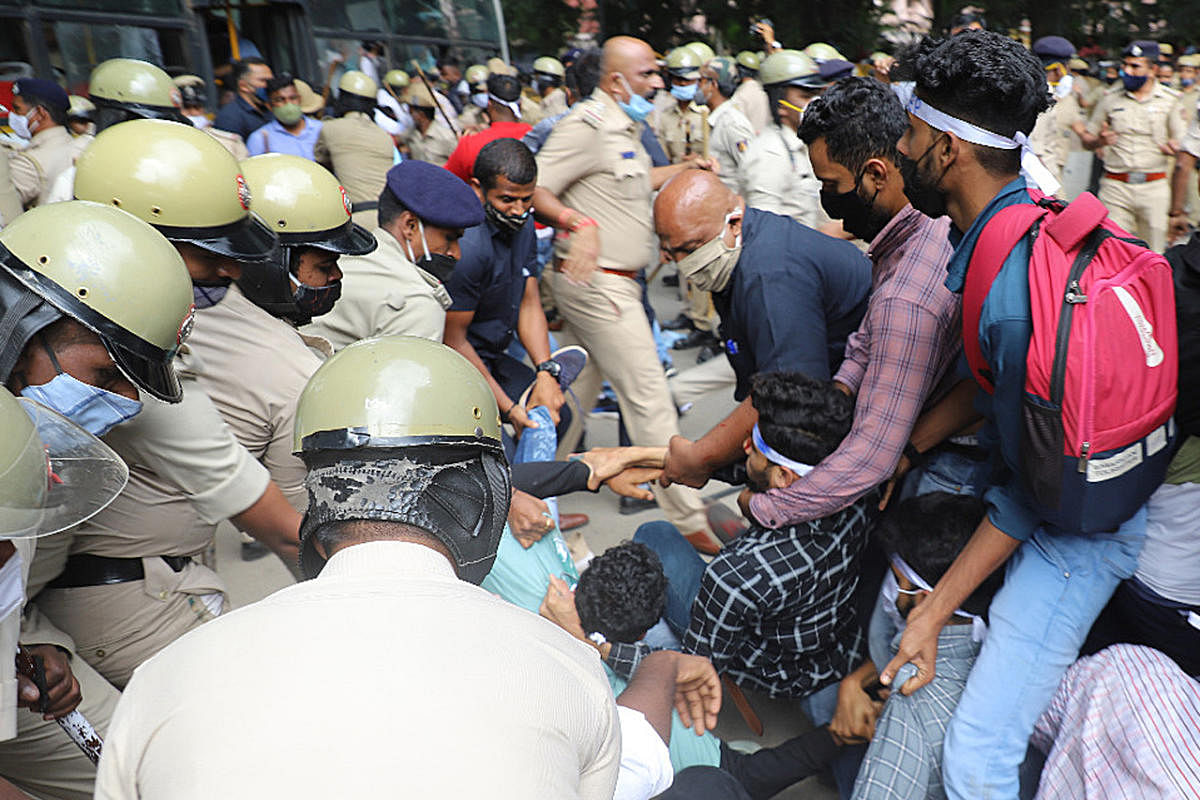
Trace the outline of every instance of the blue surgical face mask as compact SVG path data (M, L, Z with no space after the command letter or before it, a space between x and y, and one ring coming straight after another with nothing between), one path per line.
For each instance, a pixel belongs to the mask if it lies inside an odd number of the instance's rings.
M630 118L636 122L642 122L654 109L653 103L641 96L634 93L628 83L624 76L619 74L621 79L630 95L630 100L627 102L617 101L618 105Z
M268 93L265 87L261 87L256 89L254 93L257 98L261 100L265 103L269 103L269 98Z
M1130 75L1121 69L1120 76L1124 87L1127 91L1134 92L1138 90L1144 85L1149 76L1134 76Z
M486 109L488 105L488 93L486 92L480 92L474 93L469 97L472 104L482 109Z
M134 417L142 410L142 403L86 383L63 371L53 351L43 338L41 344L58 374L46 384L25 386L21 391L21 395L53 410L66 417L96 437L102 436L117 425Z
M1186 88L1190 87L1196 82L1196 78L1181 78L1180 83L1181 87Z
M673 97L679 101L688 102L694 100L697 92L698 84L695 83L684 85L672 85L670 92Z

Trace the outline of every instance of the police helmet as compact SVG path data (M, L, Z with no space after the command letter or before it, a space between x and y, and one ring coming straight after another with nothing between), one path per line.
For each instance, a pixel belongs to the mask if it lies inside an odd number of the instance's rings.
M187 122L181 111L181 95L178 87L166 72L149 62L125 58L114 58L101 63L92 71L89 82L89 96L98 108L97 129L102 130L114 124L132 119L164 119Z

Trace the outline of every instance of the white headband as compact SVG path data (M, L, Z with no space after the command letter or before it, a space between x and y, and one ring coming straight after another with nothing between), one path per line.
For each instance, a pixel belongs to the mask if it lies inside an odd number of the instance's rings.
M763 438L757 422L752 429L752 440L759 451L771 462L788 468L802 478L813 470L814 466L801 463L788 458L779 453L768 445Z
M488 100L507 107L513 112L517 119L521 119L522 116L519 103L514 101L507 101L491 93L488 93Z
M893 554L890 559L892 564L908 581L922 590L932 592L933 588L909 565L897 554ZM953 614L972 620L972 637L975 642L982 642L987 637L987 626L981 615L974 614L958 609Z
M1021 149L1021 174L1046 195L1052 195L1060 189L1060 184L1042 163L1033 150L1026 135L1019 131L1011 139L952 116L933 107L916 96L913 83L893 84L893 90L906 106L906 110L935 129L952 133L965 141L978 145L1007 150Z

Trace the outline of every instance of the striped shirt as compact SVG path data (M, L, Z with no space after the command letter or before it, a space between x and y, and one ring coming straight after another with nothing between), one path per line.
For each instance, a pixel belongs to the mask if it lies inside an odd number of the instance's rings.
M1200 683L1184 674L1172 660L1152 648L1121 644L1076 662L1064 676L1054 697L1036 725L1031 742L1048 755L1037 793L1038 800L1103 800L1115 798L1200 798Z
M959 297L944 287L946 266L953 251L948 241L948 218L930 219L908 205L872 241L868 254L873 264L872 289L867 311L857 331L848 338L844 360L834 378L857 395L853 427L838 449L808 474L785 488L758 494L751 500L752 515L767 527L777 528L821 518L841 510L892 475L917 418L938 387L961 350L961 315Z

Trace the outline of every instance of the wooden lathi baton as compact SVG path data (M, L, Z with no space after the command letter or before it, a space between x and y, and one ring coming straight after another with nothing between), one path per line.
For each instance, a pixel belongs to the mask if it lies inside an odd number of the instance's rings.
M99 763L103 741L93 726L79 710L74 710L64 716L54 719L93 764ZM37 686L40 697L40 709L44 714L49 703L43 657L33 654L27 647L21 646L16 657L17 671L28 678Z

